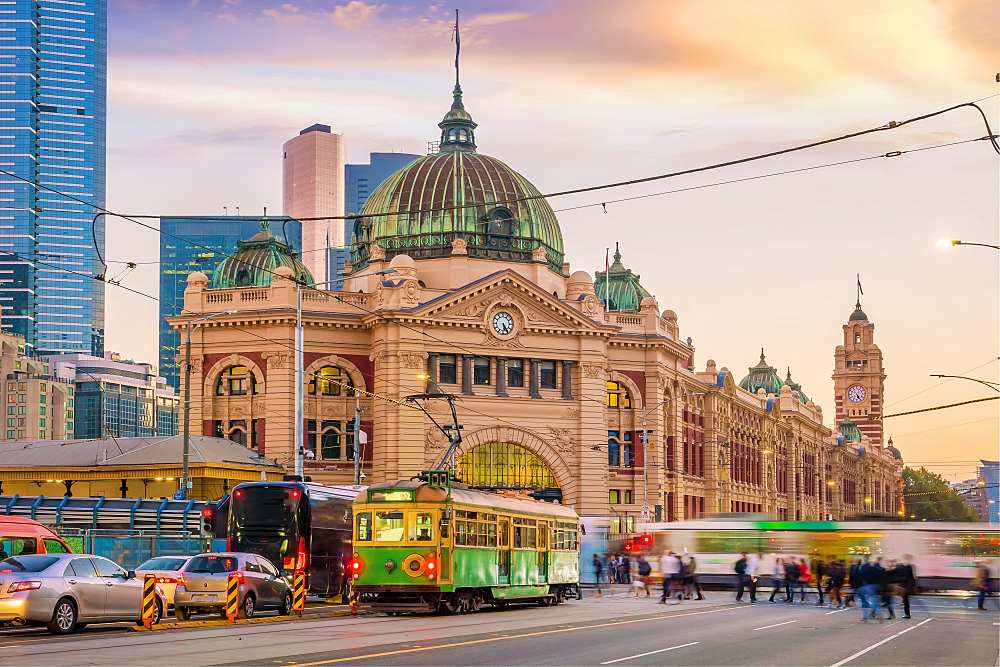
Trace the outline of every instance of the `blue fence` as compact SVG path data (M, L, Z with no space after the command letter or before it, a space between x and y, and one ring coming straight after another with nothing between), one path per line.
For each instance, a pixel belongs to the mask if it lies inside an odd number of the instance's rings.
M157 533L153 531L128 531L94 530L82 531L64 530L59 533L74 552L94 554L105 557L119 564L126 569L133 569L150 558L158 556L183 555L192 555L214 549L213 540L195 535Z

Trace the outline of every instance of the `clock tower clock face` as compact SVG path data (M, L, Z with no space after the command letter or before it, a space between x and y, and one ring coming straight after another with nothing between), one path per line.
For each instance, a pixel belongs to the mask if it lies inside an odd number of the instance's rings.
M514 326L514 318L509 312L503 311L498 311L493 316L491 321L494 331L501 336L508 336L513 332Z
M866 391L864 387L860 385L853 385L848 388L847 395L849 400L855 403L860 403L866 398Z

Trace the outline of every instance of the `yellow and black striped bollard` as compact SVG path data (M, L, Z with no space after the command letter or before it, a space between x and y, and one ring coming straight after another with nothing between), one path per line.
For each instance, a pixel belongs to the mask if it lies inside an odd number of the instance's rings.
M239 607L239 577L234 573L229 573L227 584L226 605L226 617L231 622L235 622L238 617Z
M156 576L149 574L145 574L143 582L143 589L141 615L142 624L147 629L152 628L156 607Z
M304 572L300 570L296 570L293 575L293 586L292 609L293 613L297 613L299 616L303 616L305 605L305 577Z

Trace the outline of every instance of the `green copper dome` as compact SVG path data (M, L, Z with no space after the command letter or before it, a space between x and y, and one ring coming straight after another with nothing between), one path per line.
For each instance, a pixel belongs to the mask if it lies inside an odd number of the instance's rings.
M740 383L741 388L751 393L756 393L758 389L763 388L767 394L779 394L783 384L774 367L769 366L765 360L764 352L762 348L760 359L758 364L752 367L748 368L749 373Z
M638 311L642 300L652 295L639 283L640 276L625 267L621 261L622 257L617 242L613 261L607 272L596 271L594 286L599 299L609 311Z
M211 288L256 287L270 286L276 270L283 265L291 269L295 279L310 286L314 286L314 280L309 271L287 244L275 238L270 230L268 222L265 218L261 223L261 230L248 240L238 242L236 251L217 266L212 275Z
M838 426L838 431L843 435L846 442L861 442L862 433L855 422L848 420L844 420Z
M797 394L802 404L806 404L810 401L809 397L803 392L801 385L793 380L790 373L790 366L787 370L786 378L784 382L791 390Z
M452 106L439 125L442 131L439 152L418 159L388 177L370 196L355 223L351 260L354 272L363 269L369 262L373 245L377 244L385 253L386 259L404 253L416 259L448 257L453 253L453 241L462 240L468 257L518 262L532 262L540 248L551 270L561 272L564 255L563 241L557 218L548 203L528 180L498 159L477 153L473 131L477 126L463 106L461 89L456 80Z

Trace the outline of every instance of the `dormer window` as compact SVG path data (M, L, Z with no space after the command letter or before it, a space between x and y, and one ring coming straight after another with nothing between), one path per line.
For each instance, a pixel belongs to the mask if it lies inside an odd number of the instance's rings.
M861 334L860 332L856 332L854 338L855 345L856 344L861 344Z

